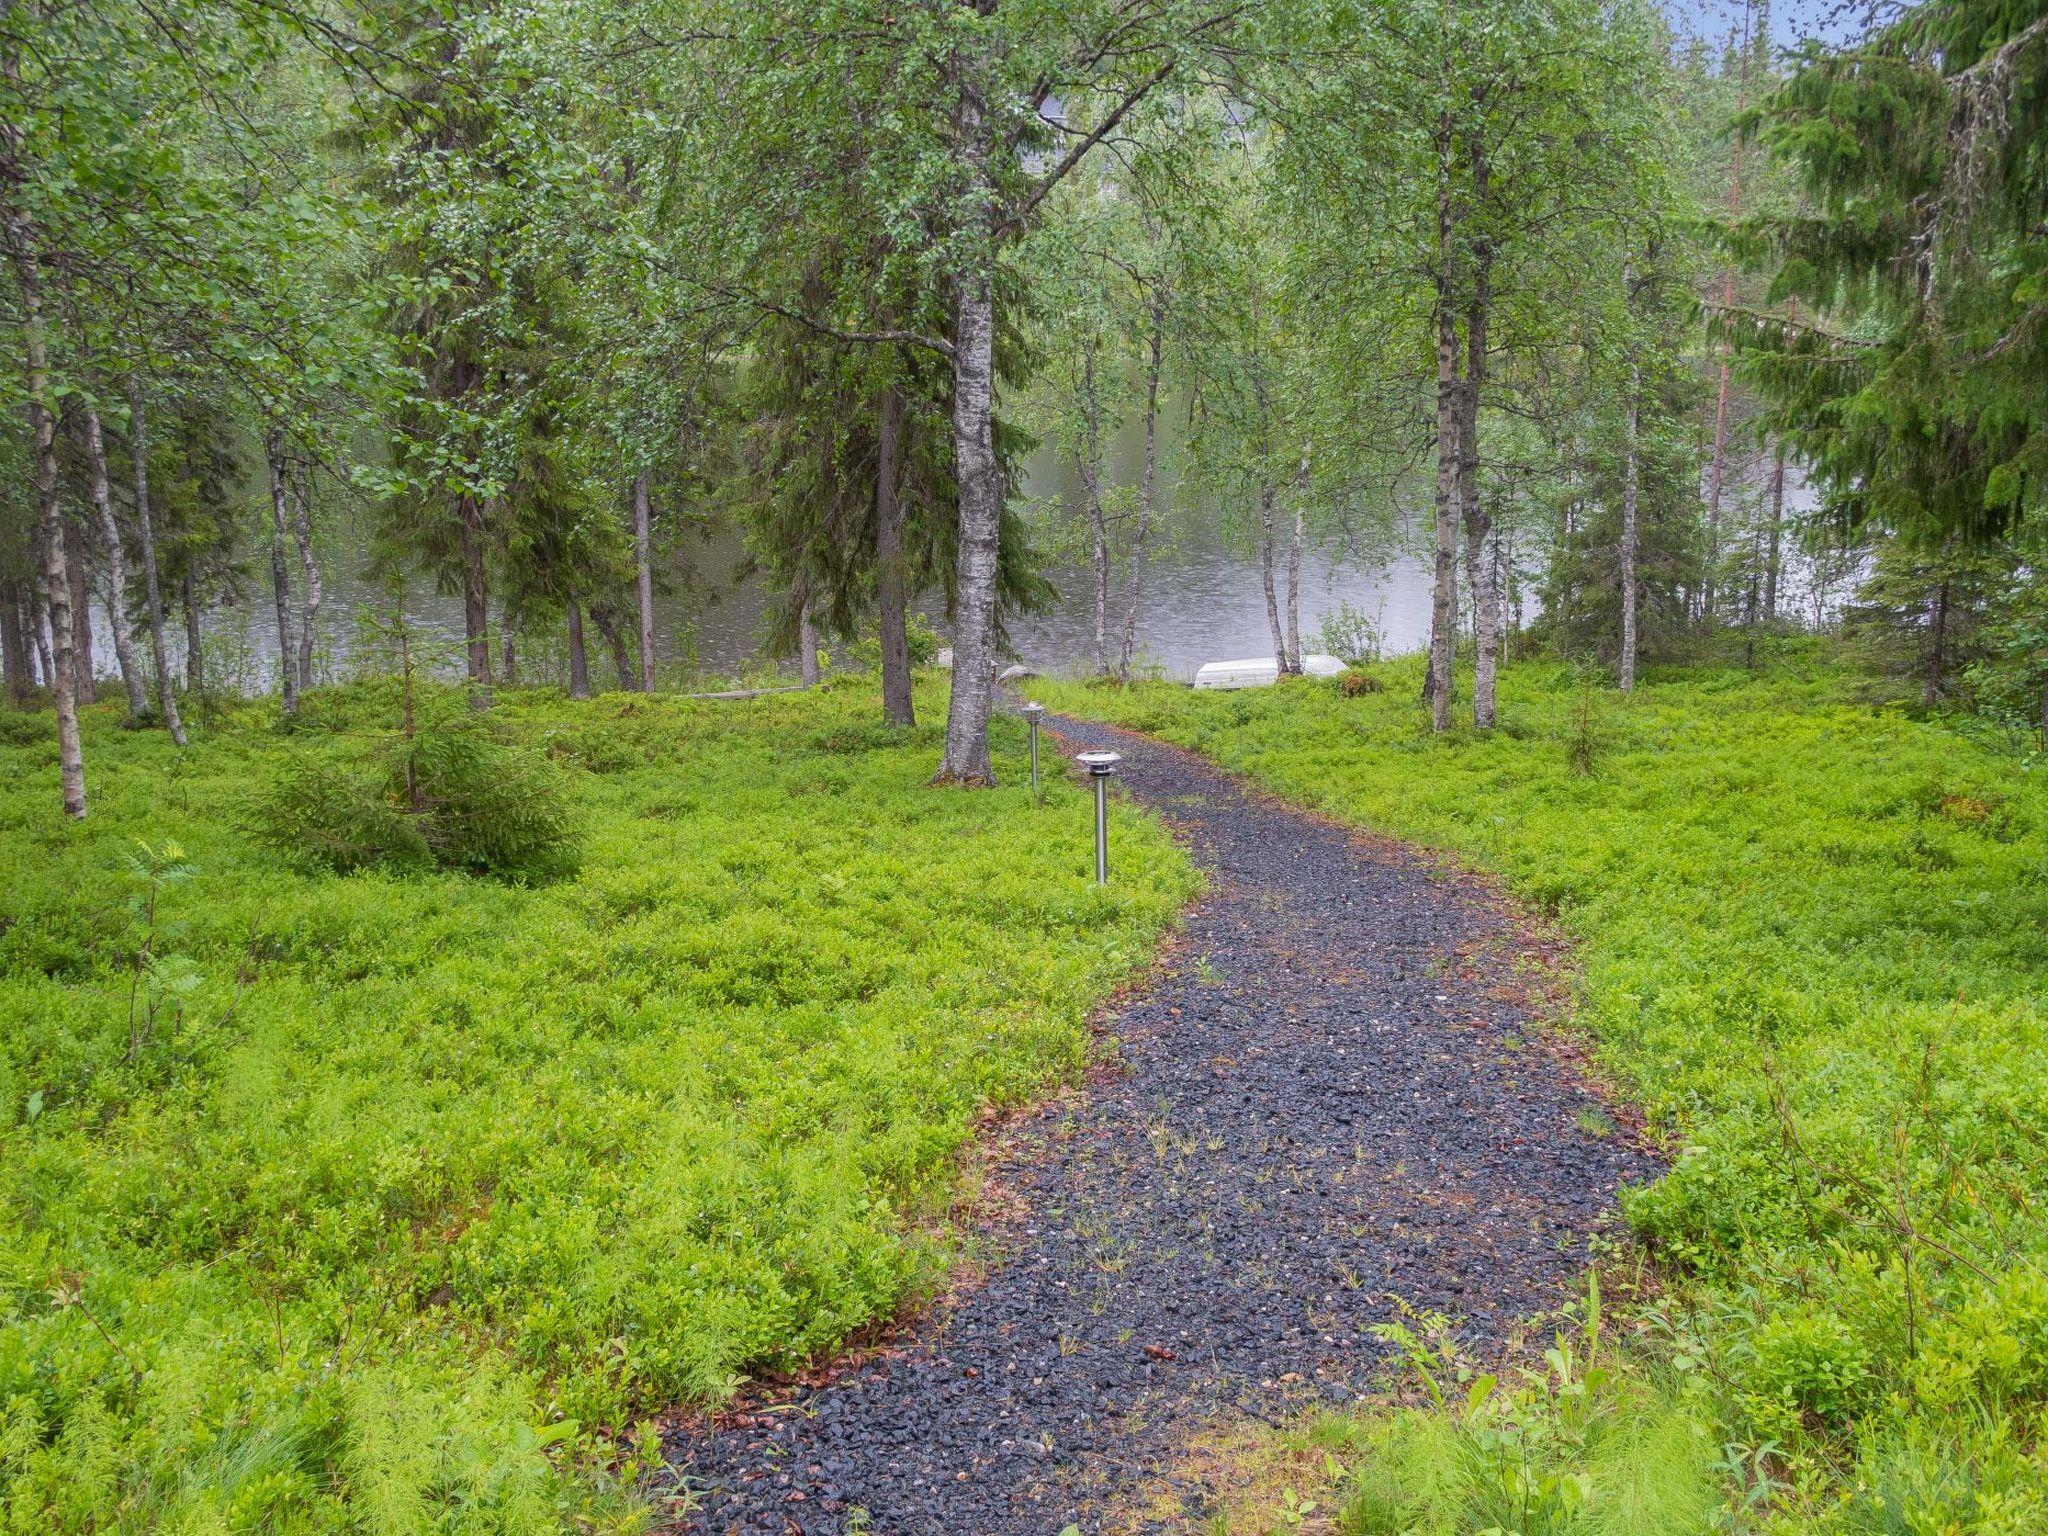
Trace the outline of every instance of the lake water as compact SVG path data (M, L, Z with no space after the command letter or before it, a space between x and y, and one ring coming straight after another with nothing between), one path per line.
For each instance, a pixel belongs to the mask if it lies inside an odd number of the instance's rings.
M1206 661L1270 655L1272 650L1257 562L1242 544L1225 536L1225 517L1214 507L1174 508L1171 493L1180 469L1177 433L1165 433L1160 474L1160 535L1146 570L1137 634L1140 662L1160 675L1185 681ZM667 588L656 599L656 658L670 677L735 675L759 667L762 617L768 594L759 578L747 574L744 547L730 531L672 549L664 563ZM1419 555L1420 530L1411 528L1366 550L1329 543L1305 554L1300 612L1304 645L1312 648L1320 617L1345 603L1379 622L1388 654L1420 649L1428 640L1430 572ZM1027 664L1048 675L1081 675L1093 670L1091 578L1083 562L1054 559L1047 570L1060 596L1045 612L1015 616L1009 625L1014 649ZM266 559L259 543L248 551L251 580L242 600L209 616L209 675L216 684L247 693L270 687L276 650ZM344 529L329 528L322 564L327 598L320 624L320 673L335 678L353 671L360 609L389 601L383 588L364 581L362 544ZM415 579L406 593L407 617L443 642L444 665L452 669L461 632L460 600ZM1027 467L1023 493L1043 507L1072 501L1072 471L1041 450ZM520 661L524 676L558 679L564 674L566 642L557 624L554 633L520 637ZM1112 449L1110 471L1119 484L1135 482L1138 454L1135 432L1127 430ZM593 684L605 688L615 674L593 625L587 628ZM1796 477L1788 489L1788 512L1805 511L1810 497ZM931 597L919 605L941 634L946 630L940 603ZM1112 592L1112 646L1122 614L1122 574ZM1802 602L1797 559L1787 573L1788 603ZM95 651L100 672L112 668L111 648L102 633ZM182 625L170 625L174 645Z
M1162 675L1185 680L1205 661L1272 654L1257 561L1226 534L1215 507L1175 508L1173 494L1182 466L1181 434L1169 428L1162 434L1158 534L1146 571L1136 637L1141 663ZM757 667L767 591L759 578L748 574L742 540L731 532L687 539L663 562L668 590L656 593L656 658L669 672L729 676ZM1398 551L1370 558L1324 546L1304 555L1300 609L1304 645L1311 645L1320 617L1344 602L1380 622L1389 652L1419 648L1427 639L1430 575L1419 559ZM247 554L251 577L242 599L209 615L209 677L228 688L254 693L271 685L276 648L274 615L261 532ZM1092 670L1092 581L1084 562L1054 559L1047 568L1059 598L1047 611L1012 617L1011 642L1024 662L1050 675L1079 675ZM358 654L358 617L364 605L388 605L387 590L363 578L363 543L344 528L328 528L322 560L325 601L319 627L322 676L347 676ZM451 647L461 636L461 601L416 578L406 590L407 617ZM1041 449L1027 466L1022 493L1042 508L1076 496L1073 471ZM521 667L535 676L558 677L565 666L565 638L557 633L520 638ZM1111 477L1127 485L1137 479L1140 444L1133 426L1111 446ZM594 626L586 625L593 684L603 688L616 674ZM933 596L918 605L942 635L946 630L941 603ZM1112 635L1121 635L1122 573L1112 592ZM101 672L112 666L111 647L101 637L94 658Z
M1213 526L1182 529L1147 565L1136 635L1142 665L1184 681L1205 661L1271 654L1272 648L1256 560L1229 545ZM758 664L766 590L758 578L744 576L744 553L735 537L694 543L678 555L672 591L656 594L657 661L694 665L706 674L733 675ZM1305 645L1312 645L1318 619L1344 602L1380 620L1390 652L1419 648L1427 639L1430 575L1422 562L1406 555L1374 565L1313 550L1304 560L1300 609ZM1047 611L1014 616L1009 625L1013 646L1027 664L1050 675L1080 675L1092 669L1092 579L1085 567L1060 561L1048 569L1060 597ZM243 600L209 615L209 673L218 683L258 692L270 682L276 630L266 582L253 582ZM364 604L387 605L388 593L361 580L351 548L329 552L322 574L327 594L320 619L322 674L347 674L357 651L357 617ZM451 646L461 638L461 602L415 580L406 591L407 618ZM550 675L560 664L561 636L521 637L522 666ZM614 670L593 626L585 625L594 684L604 687ZM1123 597L1120 574L1112 596L1112 648L1120 632ZM942 607L934 597L919 604L937 630L946 632ZM102 636L95 657L102 671L111 664L111 648Z

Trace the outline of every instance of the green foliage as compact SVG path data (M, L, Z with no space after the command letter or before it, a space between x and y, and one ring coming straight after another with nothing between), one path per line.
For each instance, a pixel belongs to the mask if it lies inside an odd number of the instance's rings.
M1751 112L1746 124L1801 181L1797 210L1744 229L1738 242L1758 263L1775 267L1771 304L1791 299L1813 319L1792 311L1732 316L1729 327L1751 347L1750 366L1832 512L1846 522L1908 533L1927 543L1988 541L2006 535L2043 507L2044 308L2048 308L2048 236L2039 214L2048 195L2048 167L2036 151L2048 121L2048 18L2036 0L1929 0L1890 12L1851 48L1807 42L1788 77Z
M1402 1410L1348 1425L1336 1437L1356 1456L1342 1484L1348 1496L1337 1528L1346 1536L1700 1536L1718 1529L1719 1491L1710 1472L1714 1449L1699 1394L1647 1373L1603 1344L1597 1284L1582 1325L1559 1333L1537 1367L1520 1368L1507 1381L1485 1372L1457 1347L1447 1320L1431 1314L1391 1324L1380 1330L1427 1393L1428 1407Z
M536 886L374 866L341 878L292 870L241 830L246 784L279 776L300 756L381 751L385 704L309 695L307 716L348 726L281 738L259 720L206 736L181 758L161 735L120 731L117 704L84 711L101 790L89 822L60 821L43 744L0 749L0 1531L198 1530L507 1532L629 1530L646 1515L602 1466L652 1457L598 1434L680 1401L715 1404L748 1369L793 1366L890 1314L942 1275L958 1151L980 1115L1085 1066L1092 1006L1141 966L1192 886L1187 864L1156 825L1132 815L1116 886L1095 889L1085 792L1064 782L967 796L931 792L928 736L860 735L877 710L872 690L836 689L717 705L617 695L586 704L501 689L496 708L509 747L540 754L549 740L604 741L609 770L556 769L587 854L576 876ZM154 952L180 967L158 999L155 1036L131 1054L129 1012L141 932L133 902L155 879L130 866L137 836L190 876L156 888ZM1023 728L1005 719L995 741L1006 782L1022 785Z
M386 779L375 767L302 751L278 767L269 784L252 796L250 823L256 837L281 853L344 873L380 864L397 870L431 863L425 838L403 807L385 794Z
M1337 608L1321 617L1318 628L1318 643L1323 653L1335 656L1355 668L1376 663L1382 659L1385 647L1384 626L1380 617L1355 607L1348 602L1340 602Z
M1217 694L1154 686L1114 691L1036 684L1046 703L1154 730L1311 807L1461 854L1493 870L1580 941L1578 1013L1609 1073L1631 1088L1674 1153L1670 1174L1625 1201L1636 1233L1677 1278L1665 1352L1705 1380L1732 1510L1761 1490L1751 1529L1987 1532L2029 1529L2048 1479L2037 1436L2048 1407L2048 1223L2036 1199L2048 1138L2041 981L2048 968L2048 805L2028 761L1902 711L1857 701L1861 684L1808 642L1770 671L1651 671L1632 697L1589 693L1575 669L1526 665L1503 675L1501 730L1431 739L1414 699L1414 661L1391 664L1388 692L1349 700L1330 688ZM1597 773L1576 771L1587 708L1599 714Z
M258 839L287 855L343 873L378 865L401 871L431 864L447 869L512 877L547 878L573 872L578 852L576 830L558 774L544 753L498 739L487 721L442 707L438 716L405 730L382 733L366 751L304 750L294 754L252 798L249 821ZM383 684L360 689L328 690L318 714L332 728L361 715L354 694L383 695ZM600 746L586 745L583 752L615 765Z

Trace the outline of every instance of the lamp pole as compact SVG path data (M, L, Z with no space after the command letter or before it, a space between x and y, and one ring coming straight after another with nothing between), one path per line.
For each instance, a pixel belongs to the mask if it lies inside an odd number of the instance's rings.
M1037 701L1029 701L1022 706L1022 711L1029 725L1030 772L1032 789L1036 798L1040 788L1039 735L1041 719L1045 712L1045 707Z
M1106 793L1108 780L1115 774L1122 759L1121 755L1112 751L1092 751L1079 754L1076 760L1085 767L1095 786L1096 879L1097 886L1106 885L1108 872L1107 853L1107 808Z

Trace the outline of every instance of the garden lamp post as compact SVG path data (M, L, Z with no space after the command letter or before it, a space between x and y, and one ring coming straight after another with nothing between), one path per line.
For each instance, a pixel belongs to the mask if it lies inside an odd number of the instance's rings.
M1028 701L1021 708L1029 725L1030 766L1031 784L1035 797L1040 789L1039 740L1040 723L1046 708L1038 701Z
M1095 786L1096 883L1100 886L1107 883L1107 825L1106 798L1107 782L1122 761L1121 755L1112 751L1091 751L1079 754L1076 760L1085 767Z

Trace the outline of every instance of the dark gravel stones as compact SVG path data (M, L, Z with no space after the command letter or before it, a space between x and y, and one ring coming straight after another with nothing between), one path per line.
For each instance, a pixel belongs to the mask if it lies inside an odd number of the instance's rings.
M1274 1420L1314 1402L1342 1402L1366 1385L1384 1350L1370 1330L1394 1314L1393 1299L1460 1317L1474 1342L1494 1341L1515 1318L1556 1303L1583 1266L1583 1237L1610 1210L1617 1187L1656 1170L1626 1139L1580 1128L1594 1100L1524 1033L1505 959L1483 960L1503 920L1441 872L1251 795L1193 756L1103 725L1060 720L1069 750L1108 745L1126 754L1122 790L1171 818L1212 880L1167 970L1112 1021L1122 1069L1080 1098L1039 1111L992 1172L1029 1213L990 1232L1000 1258L986 1278L902 1348L838 1378L673 1442L670 1458L703 1501L689 1528L706 1533L817 1536L867 1528L883 1536L1054 1536L1070 1523L1093 1536L1118 1498L1171 1471L1179 1441L1195 1427L1244 1414Z

